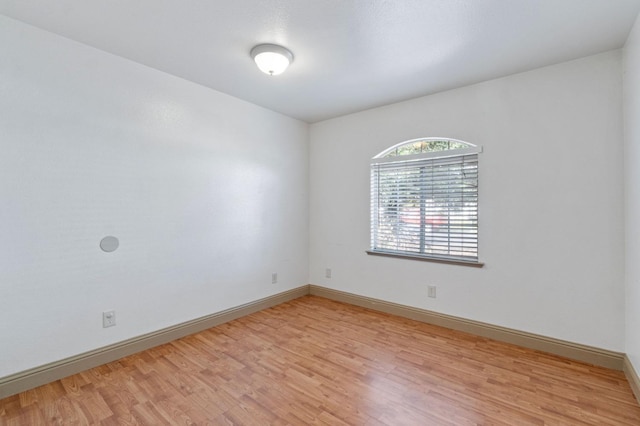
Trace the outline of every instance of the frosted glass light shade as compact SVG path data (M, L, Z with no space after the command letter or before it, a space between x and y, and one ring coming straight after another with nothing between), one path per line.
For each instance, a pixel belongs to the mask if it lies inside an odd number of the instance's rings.
M261 44L253 48L250 53L260 70L269 75L278 75L285 71L289 65L293 60L293 54L287 49L281 46L270 44Z

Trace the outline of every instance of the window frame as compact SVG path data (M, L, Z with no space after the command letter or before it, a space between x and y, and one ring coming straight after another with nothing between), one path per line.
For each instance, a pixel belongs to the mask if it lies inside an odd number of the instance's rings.
M397 144L385 150L373 157L370 163L370 246L366 254L478 267L485 265L479 259L478 217L479 193L479 155L482 151L482 147L460 140L449 138L428 137L408 140ZM396 170L406 169L409 177L412 172L420 175L418 185L413 180L411 184L420 187L418 199L421 206L418 217L419 232L413 229L410 238L418 238L418 245L408 249L395 249L387 247L378 239L380 214L379 176L384 172L384 164ZM456 167L465 167L465 161L474 164L475 176L475 190L471 192L476 204L470 204L476 215L472 215L472 225L465 224L456 237L463 240L459 244L460 250L455 253L450 243L452 237L450 217L451 207L447 206L447 232L437 234L432 224L427 234L428 215L422 206L426 202L433 203L433 198L427 199L425 185L433 193L436 184L444 182L455 192L462 191L464 201L464 171L462 178L445 178L441 181L434 181L422 176L423 170L439 167L448 172ZM411 152L417 143L446 142L457 147L424 151L424 145L420 147L420 153L399 154L398 148L408 147ZM442 244L437 250L441 253L427 252L427 235L433 240L436 235L447 235L446 253L442 253ZM464 233L469 230L475 234L475 245L467 246L468 242L464 240ZM410 189L405 189L403 193L397 196L399 200L409 200ZM401 223L399 210L390 216L397 224ZM475 251L475 256L468 256L469 251L462 249L465 245ZM397 243L408 243L398 236ZM451 199L448 194L444 199L449 203ZM460 157L459 163L452 157ZM377 176L379 182L373 182Z

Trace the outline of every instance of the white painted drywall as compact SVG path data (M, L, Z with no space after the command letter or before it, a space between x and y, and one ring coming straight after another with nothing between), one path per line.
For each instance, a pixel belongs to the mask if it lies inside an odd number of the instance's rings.
M0 16L0 377L212 313L308 283L308 128L307 124L155 70ZM99 241L108 234L118 237L121 246L113 254L100 251ZM101 317L104 310L116 310L117 325L103 330ZM278 272L279 283L271 284L271 272Z
M615 51L313 124L310 128L310 281L314 284L484 322L617 351L624 350L624 285L623 188L621 51ZM427 136L456 138L485 147L480 157L479 254L485 265L483 269L365 255L369 242L369 161L374 155L401 141ZM437 285L437 299L427 299L427 285ZM326 267L333 269L330 280L324 274Z
M626 247L625 278L626 284L626 352L636 370L640 372L640 223L638 219L640 215L640 16L636 21L635 25L630 34L624 49L624 78L623 82L624 94L625 182L625 213Z

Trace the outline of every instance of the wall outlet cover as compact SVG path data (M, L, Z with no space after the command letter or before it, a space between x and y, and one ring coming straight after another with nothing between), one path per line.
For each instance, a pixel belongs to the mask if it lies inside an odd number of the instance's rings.
M103 328L111 327L116 325L116 319L115 312L116 311L112 310L111 311L107 311L103 312Z

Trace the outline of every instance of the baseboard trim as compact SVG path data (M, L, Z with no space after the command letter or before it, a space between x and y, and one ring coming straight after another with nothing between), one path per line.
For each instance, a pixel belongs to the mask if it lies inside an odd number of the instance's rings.
M303 286L203 317L107 346L11 375L0 378L0 398L4 398L104 364L124 357L207 329L259 311L309 294L309 285Z
M639 404L640 404L640 377L634 367L627 355L625 355L624 359L624 363L623 370L633 392Z
M309 294L337 301L371 309L496 340L565 357L624 372L636 397L640 404L640 379L629 359L625 354L498 326L421 309L315 285L306 285L213 314L61 360L0 378L0 398L4 398L104 364L207 329Z
M310 284L310 294L407 318L460 331L488 338L585 362L600 366L617 370L623 370L625 354L539 335L439 313L345 292Z

